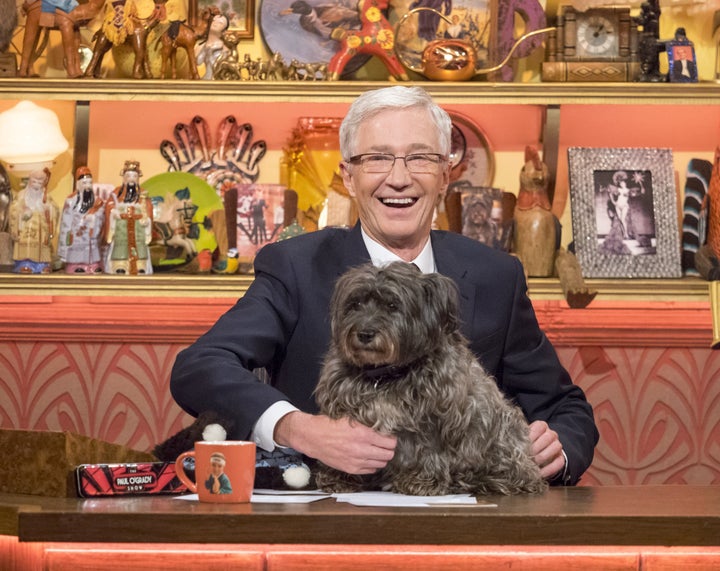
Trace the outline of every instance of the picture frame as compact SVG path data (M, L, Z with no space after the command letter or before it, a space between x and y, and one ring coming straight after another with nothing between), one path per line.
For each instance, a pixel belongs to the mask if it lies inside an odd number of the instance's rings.
M667 43L666 48L668 63L668 80L672 83L694 83L698 81L698 74L695 50L693 44L688 41L672 41Z
M255 0L189 0L188 9L189 21L193 27L202 26L202 15L204 10L212 6L217 7L221 12L229 16L229 25L228 29L234 32L242 39L254 39L255 17Z
M572 147L568 150L568 159L574 247L584 278L678 278L682 276L677 201L674 176L672 150L667 148L602 148Z

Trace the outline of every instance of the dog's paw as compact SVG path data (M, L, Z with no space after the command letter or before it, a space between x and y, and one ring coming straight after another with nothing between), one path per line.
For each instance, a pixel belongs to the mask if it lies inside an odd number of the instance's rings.
M364 488L359 476L355 476L327 468L324 468L317 471L315 475L315 480L317 488L326 493L352 493L362 491Z

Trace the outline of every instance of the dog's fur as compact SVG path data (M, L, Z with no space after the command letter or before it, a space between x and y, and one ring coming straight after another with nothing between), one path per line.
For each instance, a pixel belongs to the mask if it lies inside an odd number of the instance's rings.
M366 265L353 268L338 280L331 304L332 339L316 391L316 398L322 413L334 419L348 417L381 432L395 435L398 440L394 457L382 470L370 475L349 475L319 463L316 476L317 485L325 491L340 492L379 489L414 495L440 495L452 493L491 494L541 493L548 487L531 455L527 423L521 411L503 396L496 383L482 368L471 352L458 327L457 291L453 281L438 274L421 274L413 265L397 262L381 268Z

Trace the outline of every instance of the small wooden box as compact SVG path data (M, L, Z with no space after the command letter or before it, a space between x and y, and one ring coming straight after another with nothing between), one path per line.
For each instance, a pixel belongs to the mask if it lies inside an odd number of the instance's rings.
M74 477L74 470L79 464L100 463L144 462L157 460L150 453L136 451L123 446L68 432L63 432L2 429L0 436L0 493L26 494L55 497L73 497L77 495Z

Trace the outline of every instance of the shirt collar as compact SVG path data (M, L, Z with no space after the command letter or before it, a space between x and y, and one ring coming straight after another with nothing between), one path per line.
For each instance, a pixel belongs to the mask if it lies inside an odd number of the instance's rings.
M403 261L401 258L371 238L361 227L362 238L370 256L373 265L378 266L386 265L394 261ZM415 259L410 261L419 268L423 274L437 272L436 268L431 241L429 237L423 249Z

